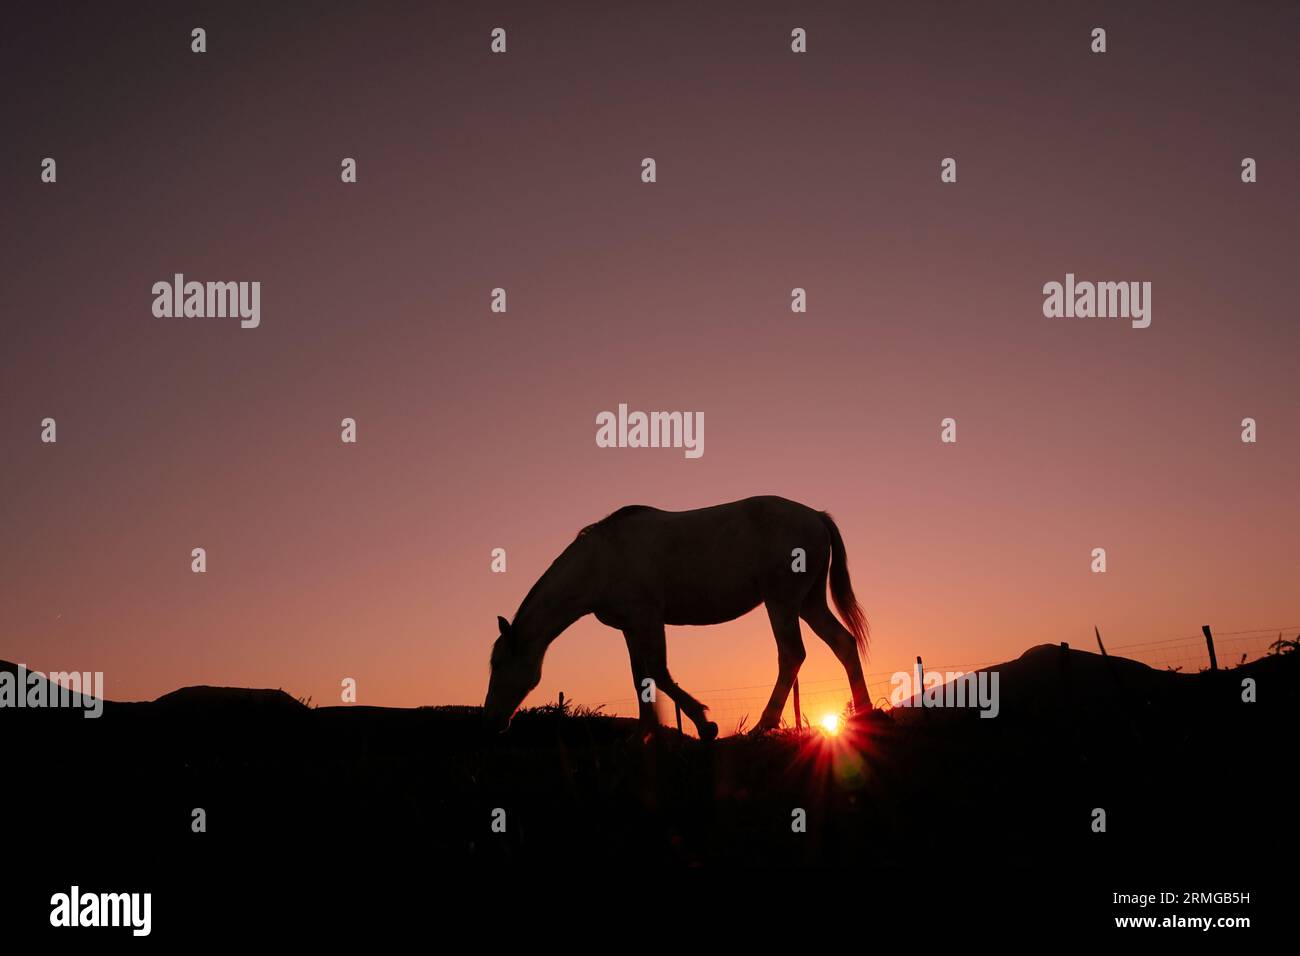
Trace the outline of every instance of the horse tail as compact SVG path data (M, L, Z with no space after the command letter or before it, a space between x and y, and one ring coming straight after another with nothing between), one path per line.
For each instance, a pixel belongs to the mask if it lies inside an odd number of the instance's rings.
M830 537L831 547L831 560L829 572L830 591L836 609L855 639L860 654L866 656L869 633L869 625L862 608L854 595L848 570L846 550L839 530L829 513L822 511L819 515Z

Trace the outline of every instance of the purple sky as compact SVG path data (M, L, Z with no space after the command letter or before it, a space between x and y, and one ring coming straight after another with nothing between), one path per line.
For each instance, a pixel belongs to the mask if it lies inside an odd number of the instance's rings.
M0 154L6 266L0 377L0 657L45 669L105 670L109 697L136 700L195 683L271 686L334 703L342 677L357 678L361 704L480 703L495 626L580 527L629 502L688 509L756 494L781 494L833 512L845 536L855 586L874 626L869 673L906 669L918 652L937 664L1002 660L1045 640L1089 646L1094 623L1113 644L1296 622L1299 524L1295 300L1298 11L1274 4L1184 5L1133 11L1130 4L868 7L862 4L496 4L488 8L340 4L320 17L228 4L102 4L23 12L3 32L5 149ZM771 683L777 661L762 611L718 628L669 631L673 675L691 691ZM621 636L586 618L554 645L533 701L632 697ZM191 279L262 282L261 327L244 331L234 319L155 319L150 286L179 272ZM595 415L618 406L704 412L706 453L595 447ZM1070 272L1082 279L1152 282L1153 322L1044 318L1042 286ZM843 676L832 655L809 631L805 682ZM489 30L507 28L509 53L489 54ZM1092 27L1108 29L1108 53L1089 53ZM358 420L358 444L339 442L341 418ZM808 29L808 54L789 52L793 27ZM357 158L359 182L340 183L341 158ZM190 573L191 548L207 548L208 573ZM940 444L939 421L957 419L958 443ZM189 52L193 26L208 30L208 53ZM493 547L507 548L508 573L489 573ZM1089 572L1092 548L1107 548L1109 572ZM793 287L808 289L808 313L790 313ZM939 182L940 159L957 159L957 183ZM508 290L507 314L488 311L496 286ZM1240 182L1245 156L1258 160L1259 182ZM1239 440L1245 416L1258 420L1258 443ZM57 159L58 183L39 181L45 156ZM39 441L44 417L57 419L57 444ZM657 159L657 183L639 181L645 156Z

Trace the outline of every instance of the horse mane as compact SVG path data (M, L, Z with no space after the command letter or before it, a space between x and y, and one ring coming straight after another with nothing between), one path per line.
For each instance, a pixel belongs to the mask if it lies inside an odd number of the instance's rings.
M636 513L655 510L652 506L640 505L629 505L620 508L601 519L580 529L570 547L595 531L599 530L621 517ZM536 580L519 605L515 615L516 620L542 585L550 570L550 569ZM498 637L493 646L495 655L497 647L510 645L509 634ZM561 554L551 566L552 567L565 555Z

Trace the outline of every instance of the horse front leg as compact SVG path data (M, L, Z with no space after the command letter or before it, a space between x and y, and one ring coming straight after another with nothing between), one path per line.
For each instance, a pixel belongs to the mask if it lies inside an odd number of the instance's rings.
M703 740L712 740L718 736L718 725L707 718L706 707L674 682L668 670L666 660L666 638L663 621L647 621L624 630L631 657L643 667L645 674L653 681L654 690L663 692L680 707L694 724L699 738ZM638 676L637 680L640 684L644 677ZM639 666L634 662L634 670Z
M776 639L778 654L778 676L769 701L754 729L758 732L774 729L779 726L786 702L799 669L806 656L797 612L774 607L768 604L769 619Z
M632 631L624 630L623 632L628 649L635 691L638 704L639 726L639 736L644 740L648 740L659 730L660 726L654 703L654 694L653 683L647 686L647 681L653 682L642 656L641 645Z

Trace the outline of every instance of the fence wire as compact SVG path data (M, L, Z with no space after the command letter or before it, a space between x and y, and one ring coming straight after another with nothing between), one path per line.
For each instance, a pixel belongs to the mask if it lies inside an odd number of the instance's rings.
M1105 647L1109 655L1138 661L1159 670L1193 673L1210 668L1209 653L1204 636L1200 634ZM710 718L717 722L723 734L740 732L753 726L767 702L773 686L769 683L691 690L692 694L709 708ZM1279 641L1300 639L1300 624L1212 634L1219 668L1228 668L1269 654ZM817 724L830 715L841 715L852 698L846 677L800 681L801 710L804 724ZM888 706L894 674L904 670L911 674L915 664L907 663L896 671L873 672L865 675L870 696L875 706ZM619 716L636 716L637 700L630 696L599 701L590 706L600 707L604 713ZM931 663L922 656L925 672L969 672L1003 662L993 660L958 664ZM1070 644L1073 649L1097 652L1095 638ZM783 723L794 727L793 694L783 712ZM665 700L661 706L670 722L673 718L673 704ZM684 719L683 730L693 732L689 720Z

